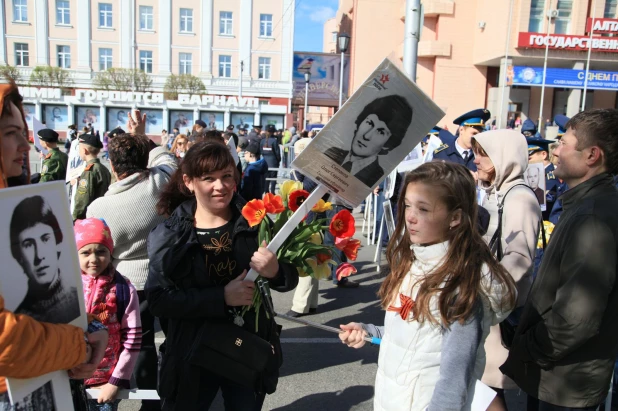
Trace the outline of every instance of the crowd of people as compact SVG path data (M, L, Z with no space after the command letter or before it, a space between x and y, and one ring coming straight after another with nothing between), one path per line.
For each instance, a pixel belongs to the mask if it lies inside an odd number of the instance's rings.
M89 331L71 325L49 323L53 311L75 312L75 290L63 285L55 264L63 234L53 213L42 196L27 198L29 214L15 212L10 223L11 252L28 278L28 295L14 312L6 309L0 295L0 376L29 379L55 370L69 370L74 403L83 410L117 410L119 391L124 388L157 389L160 399L142 401L141 410L207 410L221 391L227 410L261 410L266 395L276 391L283 355L280 339L281 327L263 310L242 310L253 303L257 284L244 278L251 267L265 280L259 285L281 293L296 290L289 316L298 317L316 313L318 281L310 276L300 277L297 267L277 259L241 213L246 202L277 191L277 169L288 166L316 133L256 125L251 129L216 131L199 119L187 134L165 132L158 146L145 135L145 116L134 110L124 130L115 129L99 137L93 129L70 133L67 150L76 152L84 167L70 182L72 217ZM375 410L468 410L481 381L497 393L488 410L506 410L505 390L519 388L528 394L528 410L594 410L606 397L618 353L618 335L612 322L618 310L617 272L618 260L618 194L613 176L618 173L618 109L588 110L569 118L557 115L558 140L543 139L533 122L524 122L520 130L495 129L488 110L478 108L455 119L456 135L435 127L420 145L425 152L432 135L441 139L441 145L428 153L429 160L399 178L392 202L397 232L385 245L389 269L378 294L385 317L383 324L350 323L341 326L340 340L351 347L362 348L368 336L381 338L374 401ZM29 171L27 131L21 98L14 84L0 85L0 188L34 183ZM65 180L70 163L58 147L58 133L45 128L37 135L48 152L38 182ZM43 410L54 402L49 383L11 406L3 379L0 383L0 410ZM307 219L329 218L349 206L332 194L330 211L308 214ZM292 176L307 193L317 188L315 182L295 170ZM358 282L337 278L334 266L331 279L341 288L358 288ZM246 350L242 361L228 355L227 344ZM538 184L544 177L526 172L537 162L545 172L545 184ZM157 351L154 335L159 325L167 338ZM84 388L99 388L97 399L85 400ZM325 230L324 245L336 240ZM98 158L109 158L110 170ZM379 195L385 186L377 185L374 192Z

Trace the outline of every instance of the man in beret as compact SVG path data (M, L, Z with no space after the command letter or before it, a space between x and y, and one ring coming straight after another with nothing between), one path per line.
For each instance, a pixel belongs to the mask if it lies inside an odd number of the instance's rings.
M79 153L80 157L86 164L84 169L76 184L76 194L74 200L74 205L72 215L74 221L78 219L85 219L87 208L94 200L102 196L106 193L111 182L111 174L107 168L101 164L98 155L103 146L99 138L91 133L87 133L79 137Z
M109 132L108 136L111 138L115 137L121 134L125 134L125 131L120 127L116 127L116 128Z
M194 125L193 128L193 132L198 133L199 133L205 130L207 127L206 123L203 120L199 119L197 120L196 120Z
M270 179L265 181L264 188L264 192L272 192L274 195L277 181L276 180L278 173L276 170L270 170L271 169L278 169L281 161L281 156L278 142L275 136L276 128L274 125L268 125L266 128L267 137L259 141L260 149L260 153L268 165L269 169L265 175L265 179Z
M41 142L43 148L48 150L48 154L44 157L39 181L41 182L58 181L56 180L64 181L66 177L68 158L67 154L60 151L58 147L58 133L51 129L42 129L37 133Z

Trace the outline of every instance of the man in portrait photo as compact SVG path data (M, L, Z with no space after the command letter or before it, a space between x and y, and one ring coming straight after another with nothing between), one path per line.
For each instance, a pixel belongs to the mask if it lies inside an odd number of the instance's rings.
M540 205L546 204L544 202L545 198L545 194L543 188L539 187L540 177L541 179L541 174L538 167L533 166L529 166L526 172L525 178L528 184L534 192Z
M348 171L367 186L371 187L384 175L384 171L379 162L379 156L384 156L400 145L412 121L413 111L406 99L396 94L375 99L369 103L358 116L355 122L353 131L354 135L349 150L333 147L329 148L324 154Z
M9 228L11 254L21 267L28 279L28 290L26 296L15 311L17 313L26 314L40 321L55 323L69 323L80 316L79 300L76 287L64 284L60 264L60 257L62 248L63 234L58 221L51 208L40 195L23 199L14 209Z

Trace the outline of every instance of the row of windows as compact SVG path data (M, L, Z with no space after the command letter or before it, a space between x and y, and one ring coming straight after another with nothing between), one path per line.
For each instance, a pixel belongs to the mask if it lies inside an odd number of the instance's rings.
M570 34L571 18L573 4L573 0L558 0L556 7L558 14L554 20L554 34ZM529 25L528 32L542 32L544 24L547 18L546 15L546 0L531 0ZM618 4L618 0L606 0L605 3L603 18L616 18L616 11Z
M15 43L15 66L29 66L29 49L27 43ZM70 46L59 45L57 48L58 66L67 69L71 68L71 55ZM153 73L153 55L152 51L140 50L139 55L139 68L147 73ZM179 55L179 74L192 74L192 70L193 62L192 53L185 53L181 52ZM106 70L112 67L113 57L111 48L99 48L99 70ZM258 57L258 79L270 79L271 75L271 58L265 57ZM219 77L231 78L232 61L232 57L228 55L219 55Z
M154 30L154 12L152 6L139 6L139 30ZM65 25L70 25L70 2L66 0L56 0L56 24ZM112 8L112 3L98 3L99 27L106 28L111 28L113 23ZM233 23L233 13L228 11L221 11L219 14L219 34L224 35L232 35ZM28 22L27 0L13 0L13 21L18 22ZM180 8L180 32L193 33L193 9L185 8ZM273 27L273 18L272 14L260 14L260 37L272 37Z

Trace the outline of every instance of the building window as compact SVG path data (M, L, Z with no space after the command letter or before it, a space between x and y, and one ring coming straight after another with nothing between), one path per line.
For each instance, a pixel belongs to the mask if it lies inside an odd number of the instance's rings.
M99 27L103 27L110 28L112 27L112 4L106 3L99 3L98 8L99 6Z
M331 42L337 42L338 32L334 31L336 32L332 32Z
M154 30L153 19L153 6L139 6L140 20L140 30Z
M108 69L112 67L112 49L110 48L100 48L99 51L99 70L103 71Z
M152 51L140 51L140 70L144 71L146 73L152 73L153 71L153 62Z
M180 73L181 74L192 74L192 53L179 53Z
M15 43L15 66L29 66L29 52L27 43Z
M604 18L612 18L612 19L616 17L616 11L618 4L618 0L606 0L605 5L604 14Z
M545 4L545 0L532 0L531 3L529 24L528 31L531 32L541 32L543 28L544 14Z
M222 11L220 13L220 25L219 34L222 35L232 35L232 30L233 16L232 12Z
M68 69L71 67L71 59L70 46L65 46L59 45L57 47L58 67Z
M568 34L570 30L571 15L573 2L572 0L558 0L557 6L558 14L555 20L555 34Z
M27 0L13 0L13 21L22 22L27 22Z
M63 25L70 25L70 2L63 0L56 0L56 24Z
M260 32L259 36L262 37L272 37L272 31L273 27L272 22L272 14L260 14Z
M189 33L193 33L193 9L180 8L180 32Z
M271 71L271 58L261 57L258 60L258 78L261 79L270 79Z
M231 56L224 55L220 55L219 58L219 77L224 77L228 78L231 77Z

